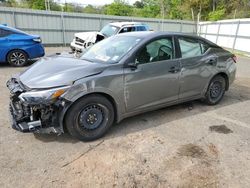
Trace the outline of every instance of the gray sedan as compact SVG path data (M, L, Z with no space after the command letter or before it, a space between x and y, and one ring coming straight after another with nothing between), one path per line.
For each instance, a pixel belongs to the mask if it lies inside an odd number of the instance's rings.
M183 34L158 32L136 32L118 35L104 40L94 45L80 58L76 58L69 55L57 55L43 58L22 73L10 79L7 84L11 94L10 110L13 128L22 132L55 133L61 134L67 130L72 136L84 141L94 140L104 135L114 122L119 122L125 118L141 113L192 100L201 99L211 106L219 103L235 78L236 68L236 59L233 54L214 44L200 37Z

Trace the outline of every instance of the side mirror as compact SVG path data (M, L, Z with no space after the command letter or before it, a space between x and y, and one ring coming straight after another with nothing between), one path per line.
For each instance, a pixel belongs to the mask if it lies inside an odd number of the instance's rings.
M126 67L131 68L133 70L137 69L137 64L134 62L130 62L126 64Z

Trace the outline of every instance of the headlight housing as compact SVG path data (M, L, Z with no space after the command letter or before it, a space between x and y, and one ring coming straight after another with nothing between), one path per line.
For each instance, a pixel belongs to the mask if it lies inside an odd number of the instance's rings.
M45 90L37 91L33 91L25 92L19 95L19 98L24 102L26 102L30 104L38 104L42 102L43 103L48 103L52 102L66 92L70 87L71 86L64 86L66 87L62 87Z
M42 39L40 38L34 38L33 41L39 43L43 42L42 41Z

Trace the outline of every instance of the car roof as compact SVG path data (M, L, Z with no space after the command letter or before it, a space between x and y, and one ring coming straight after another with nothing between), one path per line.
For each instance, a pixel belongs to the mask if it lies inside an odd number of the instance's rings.
M196 39L201 40L207 43L212 46L216 47L220 47L219 46L212 42L193 33L188 33L172 32L154 31L141 31L139 32L129 32L120 34L117 36L132 36L144 39L149 39L157 37L166 36L175 36L190 37Z
M185 36L194 37L198 37L198 36L191 33L190 34L186 33L170 32L154 31L142 31L138 32L128 32L120 34L120 35L127 36L133 36L143 38L153 37L162 36L168 35L169 36Z
M118 27L129 26L146 26L146 24L139 22L112 22L108 24Z

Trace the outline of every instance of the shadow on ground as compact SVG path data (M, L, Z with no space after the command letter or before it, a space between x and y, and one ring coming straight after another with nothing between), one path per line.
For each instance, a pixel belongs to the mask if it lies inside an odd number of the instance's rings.
M51 134L34 134L34 137L39 140L43 142L54 142L67 143L71 143L73 144L79 142L79 140L75 139L72 137L67 133L61 135Z
M165 123L168 123L173 121L178 120L191 116L211 111L227 106L250 100L250 87L243 86L236 82L230 89L225 95L222 101L218 105L214 106L209 106L203 103L199 100L172 106L146 113L132 117L126 119L119 123L114 125L104 138L104 139L111 139L117 137L125 136L128 134L148 129L159 126ZM54 135L36 134L35 137L40 140L44 142L56 142L75 143L79 140L73 139L68 133L58 136Z

